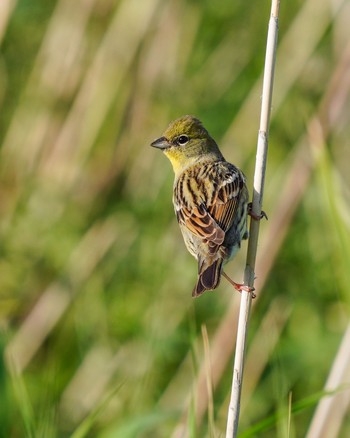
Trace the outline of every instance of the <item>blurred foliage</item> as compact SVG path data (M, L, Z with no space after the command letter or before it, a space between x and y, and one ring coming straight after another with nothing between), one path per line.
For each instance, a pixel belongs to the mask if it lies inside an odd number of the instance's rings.
M1 143L0 178L0 296L1 348L4 354L0 367L0 437L171 437L188 405L187 429L190 436L210 436L207 419L195 426L195 382L204 360L201 326L205 323L211 344L232 300L232 289L223 281L216 293L208 293L194 302L190 296L196 275L196 263L186 251L175 220L171 203L172 171L165 157L148 146L174 118L187 113L197 115L222 146L225 157L244 169L252 186L269 2L138 0L2 0L0 83L0 139ZM276 416L280 412L287 412L289 393L296 403L321 392L349 319L350 208L349 140L350 136L348 82L344 80L342 97L332 99L331 79L337 71L343 79L341 63L346 53L350 7L346 1L290 0L281 4L279 46L264 209L269 213L270 221L261 224L262 242L273 225L278 201L302 138L314 164L279 252L253 307L249 343L264 346L270 334L260 330L274 303L278 313L290 310L242 413L241 430L244 436L286 437L286 415ZM214 417L217 437L224 432L231 381L231 358L214 393ZM292 416L292 436L305 436L316 404L311 404ZM245 246L229 269L237 281L243 273ZM324 137L317 143L309 124L316 116L324 126ZM342 422L340 436L350 436L349 417ZM319 115L326 106L328 127ZM271 331L279 325L272 319ZM288 197L283 205L293 205Z

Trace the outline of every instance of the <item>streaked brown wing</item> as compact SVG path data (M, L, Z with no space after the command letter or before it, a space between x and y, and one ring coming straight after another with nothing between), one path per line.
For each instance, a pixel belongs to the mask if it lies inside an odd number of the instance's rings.
M177 218L179 223L185 226L195 235L211 243L213 252L216 252L217 245L221 245L224 240L226 231L232 226L237 208L240 192L244 184L244 178L240 171L229 163L214 163L201 170L201 179L205 179L204 185L198 177L197 179L192 175L185 175L178 182L174 195L174 202ZM191 177L191 185L186 180L187 177ZM195 180L197 183L195 187Z
M176 212L177 219L179 223L184 225L194 234L204 240L211 242L215 245L220 245L224 241L225 233L216 222L208 212L203 205L199 205L201 206L195 207L190 210L185 207L179 209Z
M244 188L244 181L237 172L230 175L231 176L223 180L221 186L218 191L218 195L212 204L207 206L207 208L210 214L216 222L225 232L230 229L233 223L239 201L240 194Z
M216 204L210 207L210 211L211 215L220 228L225 232L229 229L233 222L234 215L237 201L234 199L230 199L224 204Z

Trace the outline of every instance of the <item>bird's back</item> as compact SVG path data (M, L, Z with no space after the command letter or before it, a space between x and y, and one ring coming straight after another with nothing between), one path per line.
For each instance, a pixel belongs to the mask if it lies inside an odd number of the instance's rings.
M245 178L242 172L235 166L223 160L216 161L204 161L188 168L176 179L174 187L174 205L177 218L188 250L199 262L199 273L205 283L204 290L216 288L219 282L222 264L234 256L240 247L241 240L247 237L246 219L247 215L248 191L245 184Z

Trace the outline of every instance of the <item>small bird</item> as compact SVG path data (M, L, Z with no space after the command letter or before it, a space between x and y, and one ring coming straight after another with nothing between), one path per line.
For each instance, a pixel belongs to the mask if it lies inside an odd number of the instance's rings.
M171 162L175 175L173 191L173 201L175 212L187 249L198 260L198 279L192 293L193 298L199 296L207 290L212 290L218 287L222 274L238 290L247 289L247 287L232 280L223 272L223 264L235 256L241 245L241 241L248 238L247 222L248 206L248 191L245 177L242 171L232 164L226 161L214 140L198 119L190 115L186 115L172 122L165 131L163 136L152 142L151 146L161 149Z

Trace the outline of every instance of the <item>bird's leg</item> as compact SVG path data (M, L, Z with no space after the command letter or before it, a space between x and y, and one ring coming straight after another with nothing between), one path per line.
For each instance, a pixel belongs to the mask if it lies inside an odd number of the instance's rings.
M252 202L248 203L248 209L247 213L255 220L259 221L263 218L266 218L264 219L268 220L268 218L267 214L263 211L261 211L260 216L253 213L252 210Z
M242 291L243 290L249 293L251 293L253 299L257 295L254 293L255 289L254 287L250 287L246 285L239 283L234 282L224 271L222 271L222 275L235 289L241 293Z

